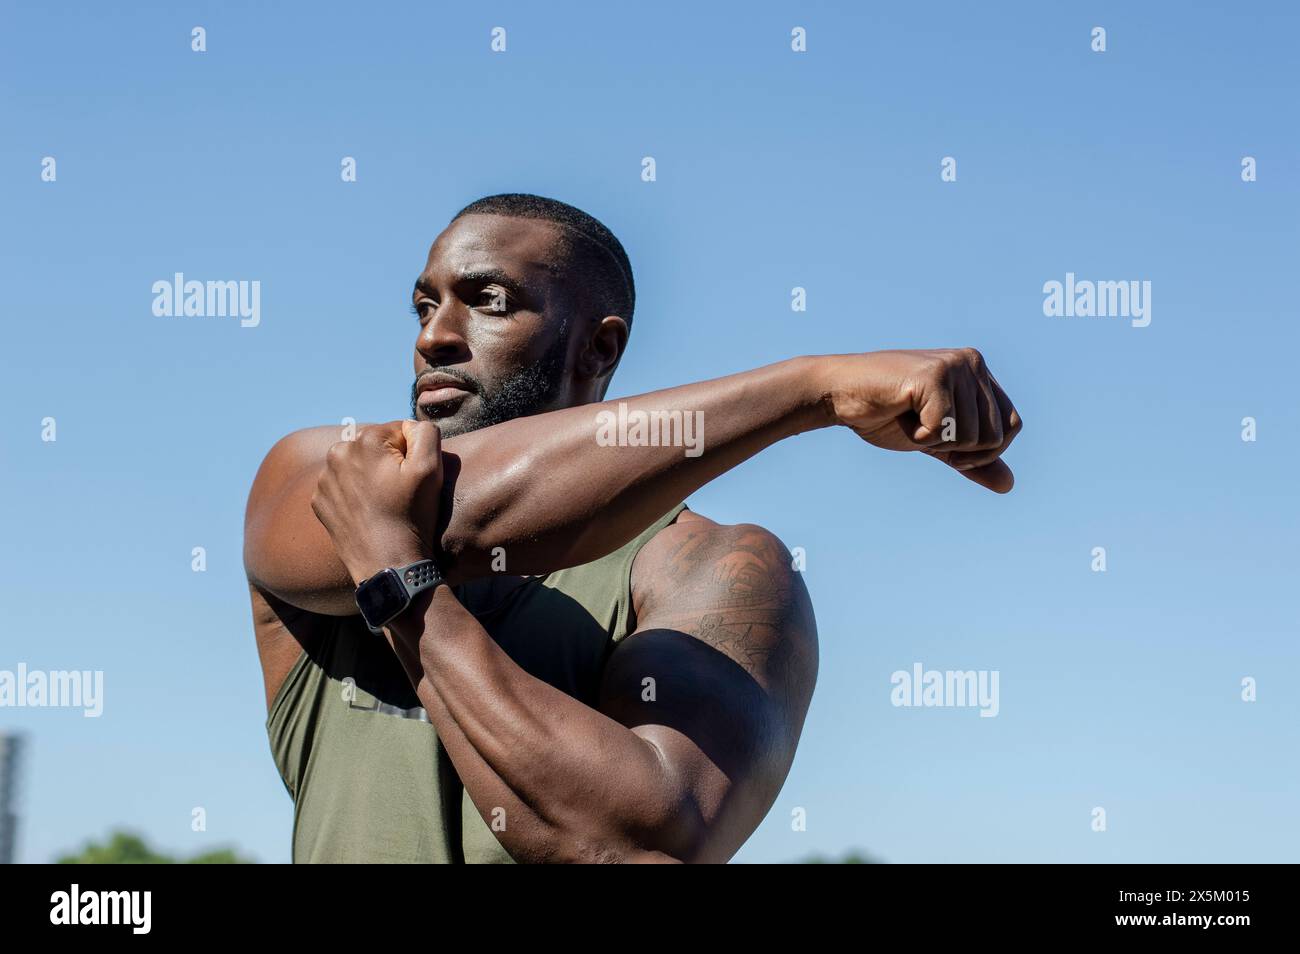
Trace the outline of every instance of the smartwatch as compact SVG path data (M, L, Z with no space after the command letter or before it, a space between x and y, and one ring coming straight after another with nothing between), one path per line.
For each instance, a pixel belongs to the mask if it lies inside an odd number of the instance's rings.
M384 626L406 609L418 593L431 589L445 581L434 560L426 559L405 566L385 568L362 582L356 589L355 598L362 617L372 632L381 633Z

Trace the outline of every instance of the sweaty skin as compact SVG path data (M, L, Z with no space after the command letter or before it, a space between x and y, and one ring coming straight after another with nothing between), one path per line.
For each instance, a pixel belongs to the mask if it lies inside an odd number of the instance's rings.
M341 442L338 428L314 428L289 435L272 448L253 483L246 518L245 558L268 705L294 662L320 629L323 616L355 614L354 585L382 568L434 556L453 583L491 574L494 549L504 547L511 574L538 574L591 561L617 549L699 487L780 439L839 423L880 448L923 452L991 490L1007 492L1013 477L1000 457L1021 428L1020 417L977 353L969 349L889 352L798 358L719 379L623 399L629 410L704 412L704 454L688 458L681 447L608 447L596 443L597 413L621 402L598 403L627 342L627 323L620 317L584 314L582 285L556 264L557 224L498 215L468 215L456 221L435 241L413 299L419 321L414 370L425 390L412 420L362 427L354 441ZM479 812L502 806L513 822L497 837L516 860L722 861L733 855L771 807L791 764L817 673L816 628L806 589L780 541L759 526L723 526L687 511L644 546L633 565L631 587L638 628L608 657L598 707L589 707L525 672L501 651L446 586L424 595L385 631ZM543 412L478 429L496 386L555 352L561 339L565 375ZM642 705L642 680L647 672L672 673L672 698Z

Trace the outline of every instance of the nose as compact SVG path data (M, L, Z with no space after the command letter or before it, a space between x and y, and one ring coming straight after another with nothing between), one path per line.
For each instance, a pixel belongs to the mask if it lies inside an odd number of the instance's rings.
M454 296L439 305L421 329L416 344L416 351L434 366L458 363L469 359L469 349L465 334L465 323L468 317L467 310Z

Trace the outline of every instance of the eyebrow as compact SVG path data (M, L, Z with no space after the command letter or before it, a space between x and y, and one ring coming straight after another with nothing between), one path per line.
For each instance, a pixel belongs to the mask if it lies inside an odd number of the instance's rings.
M472 282L500 284L516 296L522 296L530 291L516 279L500 269L486 267L468 270L457 275L455 283ZM436 295L436 290L433 284L424 273L417 278L413 291L413 297L421 293L428 295Z
M431 282L422 274L417 279L413 288L412 297L414 298L423 293L427 295L432 294L434 290Z

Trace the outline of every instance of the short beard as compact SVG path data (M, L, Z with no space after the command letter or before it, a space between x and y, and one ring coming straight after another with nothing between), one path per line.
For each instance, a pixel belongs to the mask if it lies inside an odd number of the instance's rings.
M492 387L485 386L482 380L456 367L429 367L426 372L439 371L460 379L471 385L480 400L470 416L454 420L441 420L436 422L443 438L464 434L520 417L524 417L550 410L563 386L567 349L567 321L545 354L536 362L517 370ZM417 419L418 378L411 388L411 418Z

